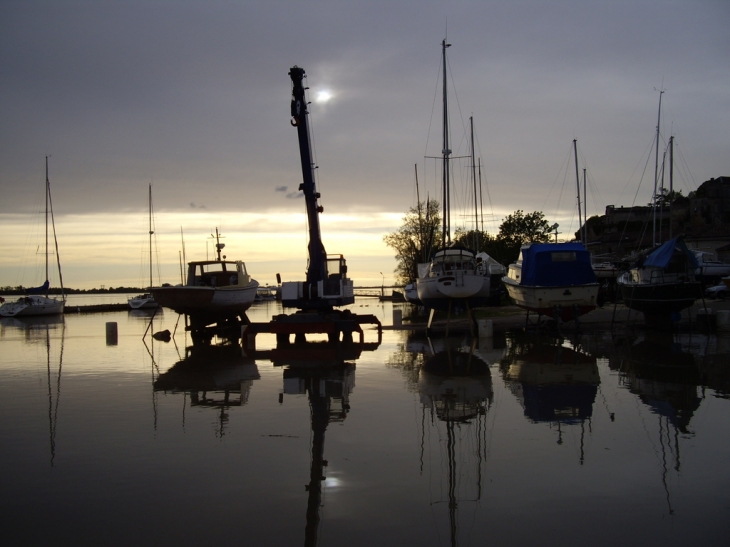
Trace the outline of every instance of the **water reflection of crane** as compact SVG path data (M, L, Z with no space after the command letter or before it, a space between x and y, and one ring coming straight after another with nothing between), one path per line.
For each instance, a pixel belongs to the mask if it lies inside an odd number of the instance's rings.
M563 444L562 429L564 425L581 425L580 456L580 463L584 464L585 421L590 422L600 380L596 358L583 352L577 346L571 347L566 346L561 338L532 337L512 337L507 353L500 363L500 370L507 386L522 404L525 416L533 423L545 422L557 425L558 435L557 444Z
M225 344L221 345L194 345L186 348L186 355L166 372L159 375L153 385L156 392L182 393L190 397L190 406L216 409L218 413L218 424L217 435L223 436L229 419L229 408L246 405L254 381L260 378L257 366L253 359L245 357L240 346L236 344Z
M358 357L360 353L356 345L349 343L332 343L300 342L293 345L298 351L294 353L279 354L273 353L278 359L273 363L278 366L285 366L283 373L284 388L279 400L283 403L284 395L308 395L312 438L310 476L306 489L308 493L305 532L305 546L309 547L317 545L319 532L323 482L326 478L323 472L328 463L324 456L325 431L331 422L343 422L350 410L349 397L355 386L355 364L344 360L340 357L347 355ZM291 349L287 343L287 350Z
M482 470L487 456L487 415L494 397L489 366L476 352L477 341L469 338L448 338L433 340L410 334L403 355L409 357L395 356L390 360L390 365L401 368L412 386L418 391L422 410L421 472L423 472L424 450L427 424L438 431L443 425L446 434L445 451L447 474L446 500L433 502L434 506L446 502L448 509L449 535L450 545L458 545L458 510L460 502L477 502L481 499L483 482ZM457 470L457 462L463 457L472 457L474 461L474 492L468 495L458 479L468 474L470 470ZM411 362L415 358L416 366Z

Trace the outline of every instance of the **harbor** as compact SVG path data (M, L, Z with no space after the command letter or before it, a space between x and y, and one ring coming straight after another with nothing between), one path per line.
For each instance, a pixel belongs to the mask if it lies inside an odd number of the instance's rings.
M428 338L422 330L392 329L392 318L410 306L370 298L352 304L357 313L374 315L383 325L380 343L363 351L328 345L326 337L309 340L296 354L244 355L240 345L217 341L198 347L180 327L170 342L159 342L150 332L174 331L178 316L167 311L154 315L141 311L65 314L58 320L0 318L3 448L0 458L5 473L5 537L9 544L215 544L233 541L245 528L248 541L258 544L375 544L396 545L404 535L423 545L482 543L480 537L504 544L543 544L546 528L559 540L547 544L583 544L586 536L600 535L605 542L681 544L694 540L716 545L725 536L730 446L725 434L730 400L730 339L727 333L627 331L586 328L584 332L526 332L519 326L525 314L511 316L515 329L496 320L493 338L472 339L464 330ZM255 303L248 312L252 321L265 322L283 311L278 301ZM275 335L261 335L257 350L276 349ZM115 340L106 338L106 323L119 326ZM377 342L377 329L367 328L365 339ZM527 518L531 526L516 526ZM636 523L617 527L616 521Z
M381 547L726 545L730 532L730 181L727 175L727 34L730 6L720 2L567 3L453 2L410 3L320 2L278 4L255 2L52 3L29 0L0 4L3 74L0 161L0 495L3 546L376 546Z

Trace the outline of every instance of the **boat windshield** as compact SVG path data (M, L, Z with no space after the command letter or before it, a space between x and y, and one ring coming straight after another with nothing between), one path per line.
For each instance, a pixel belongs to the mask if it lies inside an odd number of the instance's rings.
M436 257L431 264L431 273L439 275L443 273L460 270L473 271L476 269L476 262L473 257L471 257L464 255L447 255L445 256Z

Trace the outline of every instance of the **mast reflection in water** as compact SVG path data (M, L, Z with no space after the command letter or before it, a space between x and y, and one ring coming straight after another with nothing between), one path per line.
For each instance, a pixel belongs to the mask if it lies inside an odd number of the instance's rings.
M489 365L478 352L476 340L454 337L439 339L422 338L412 334L405 345L411 352L408 356L411 363L401 363L400 367L418 391L422 410L421 435L420 473L424 474L424 463L428 443L426 439L434 433L439 437L439 451L441 463L434 467L443 470L446 461L447 476L440 479L446 482L446 499L431 499L431 506L447 505L448 510L448 529L449 545L456 546L459 541L459 520L458 509L460 503L471 503L473 508L481 501L484 480L483 471L488 452L487 445L487 415L494 398L491 375ZM463 477L472 479L462 482ZM465 469L470 464L474 469ZM392 360L391 365L399 366Z

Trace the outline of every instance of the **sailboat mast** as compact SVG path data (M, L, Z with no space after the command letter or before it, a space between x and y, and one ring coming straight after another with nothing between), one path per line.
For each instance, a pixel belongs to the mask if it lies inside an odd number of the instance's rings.
M471 154L471 161L474 196L475 210L474 208L475 222L474 237L475 241L474 252L479 252L480 243L479 224L479 214L477 194L477 180L476 175L475 152L474 138L473 115L470 119Z
M586 170L584 167L583 172L583 216L584 220L583 227L583 243L587 245L587 199L586 176Z
M451 150L449 149L447 85L446 52L446 48L451 46L443 39L442 44L443 86L443 114L442 141L443 145L442 150L442 168L443 218L442 222L443 226L442 238L444 247L451 242L450 231L450 195L449 172L449 162Z
M149 285L150 289L153 285L152 274L152 238L153 234L152 223L152 191L151 189L152 185L150 182L149 187L149 196L148 200L149 214Z
M660 95L658 111L658 116L656 129L655 156L655 177L654 184L653 207L653 245L657 246L656 233L656 207L657 195L658 173L658 156L659 146L660 130L661 108L662 96L665 91L661 90Z
M48 165L48 155L45 158L45 226L45 281L48 282L49 278L48 244L48 239L49 235L48 230L49 196L50 186L49 188ZM48 284L45 289L45 296L48 297Z
M669 193L671 197L673 194L673 143L674 137L670 135L669 144L669 158L670 170L669 177L670 191ZM670 231L669 238L672 239L672 223L671 206L670 202L670 220L669 225Z
M573 141L575 160L576 183L577 187L577 197L579 220L579 236L582 232L582 225L581 206L580 183L578 163L577 148L577 139L574 139ZM581 235L581 240L583 239Z

